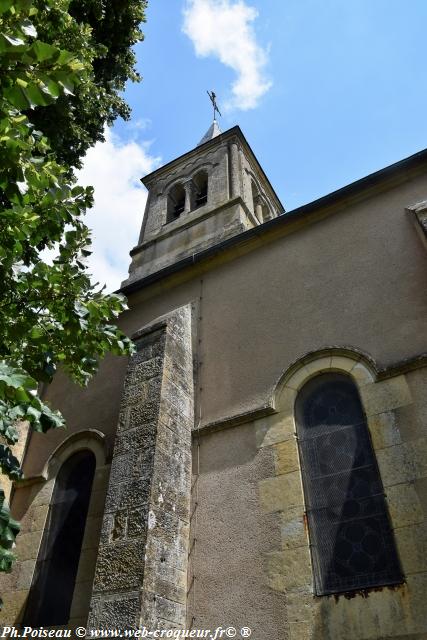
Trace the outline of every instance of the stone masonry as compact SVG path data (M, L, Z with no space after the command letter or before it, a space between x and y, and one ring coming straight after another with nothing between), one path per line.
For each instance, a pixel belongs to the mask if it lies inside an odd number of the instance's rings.
M193 387L191 337L191 309L184 307L134 335L137 352L130 360L124 386L94 581L88 628L137 628L144 625L148 628L185 627L186 597L191 481L191 430L193 423Z

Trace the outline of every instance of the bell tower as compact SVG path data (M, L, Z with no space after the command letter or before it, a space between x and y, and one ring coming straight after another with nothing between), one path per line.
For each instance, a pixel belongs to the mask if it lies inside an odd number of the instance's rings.
M195 148L146 176L141 180L149 192L138 245L132 249L128 279L121 283L124 287L182 260L190 255L201 252L229 238L261 224L283 213L284 209L239 127L233 127L222 134L215 119L209 129Z

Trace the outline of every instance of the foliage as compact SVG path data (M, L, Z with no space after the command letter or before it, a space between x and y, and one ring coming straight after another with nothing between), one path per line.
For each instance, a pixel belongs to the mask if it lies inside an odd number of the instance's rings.
M72 0L69 5L67 21L61 18L61 5L40 11L35 18L35 24L42 39L46 42L75 53L92 67L92 75L71 94L63 93L54 103L45 108L37 108L28 115L31 121L47 135L59 162L76 167L82 166L80 160L94 143L103 139L104 123L111 124L118 116L128 120L130 109L118 92L123 90L127 80L137 81L141 78L134 69L135 56L132 46L143 39L140 24L145 18L146 0Z
M19 524L11 517L9 508L5 500L4 495L0 495L0 544L2 551L0 555L0 571L10 571L14 557L11 549L15 541L16 536L19 531Z
M59 365L79 384L86 384L97 369L99 359L108 351L118 354L132 353L132 344L112 322L126 308L124 298L116 294L105 295L98 285L92 285L84 261L90 253L90 233L83 220L84 211L92 204L92 189L76 186L69 167L59 164L48 138L34 126L34 112L38 110L54 108L62 100L63 109L73 109L71 101L77 94L82 101L88 86L93 87L92 66L95 48L89 43L83 56L76 55L76 43L82 45L91 32L86 25L77 25L67 10L69 4L64 0L1 0L0 9L0 352L0 468L12 481L22 477L22 470L11 449L18 439L17 422L27 421L35 431L43 432L65 425L62 416L41 401L36 392L39 382L50 382ZM10 516L3 492L0 492L0 570L9 570L13 556L11 550L19 525ZM58 38L46 43L39 35L39 29L45 20L47 30L57 29ZM90 132L84 142L76 146L76 158L94 138ZM68 29L72 51L57 45L65 42ZM53 145L59 148L59 139L54 139ZM72 131L73 116L68 119ZM49 261L46 252L55 257ZM107 116L101 112L100 121Z

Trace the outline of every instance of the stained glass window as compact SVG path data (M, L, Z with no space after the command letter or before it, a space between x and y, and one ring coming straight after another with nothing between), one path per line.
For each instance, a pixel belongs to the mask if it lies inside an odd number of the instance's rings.
M325 372L308 381L298 395L295 407L298 438L311 546L316 594L321 595L395 584L402 582L402 574L384 496L384 492L366 421L357 388L349 376Z
M63 625L68 623L82 544L95 468L95 458L92 452L85 450L73 454L62 466L57 476L47 521L23 623L32 626L42 626Z

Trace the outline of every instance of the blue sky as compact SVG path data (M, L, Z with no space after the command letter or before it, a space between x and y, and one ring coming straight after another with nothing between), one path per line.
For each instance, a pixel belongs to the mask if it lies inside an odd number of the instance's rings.
M427 72L425 38L427 2L423 0L158 0L149 3L144 42L137 46L138 69L144 78L142 84L128 86L125 95L134 112L130 123L116 122L105 143L90 151L81 179L94 184L96 204L88 219L94 230L97 276L114 288L126 274L129 249L135 244L146 195L137 180L141 175L193 148L210 125L212 114L206 89L215 89L223 116L219 121L222 131L238 123L287 210L292 209L427 147Z

